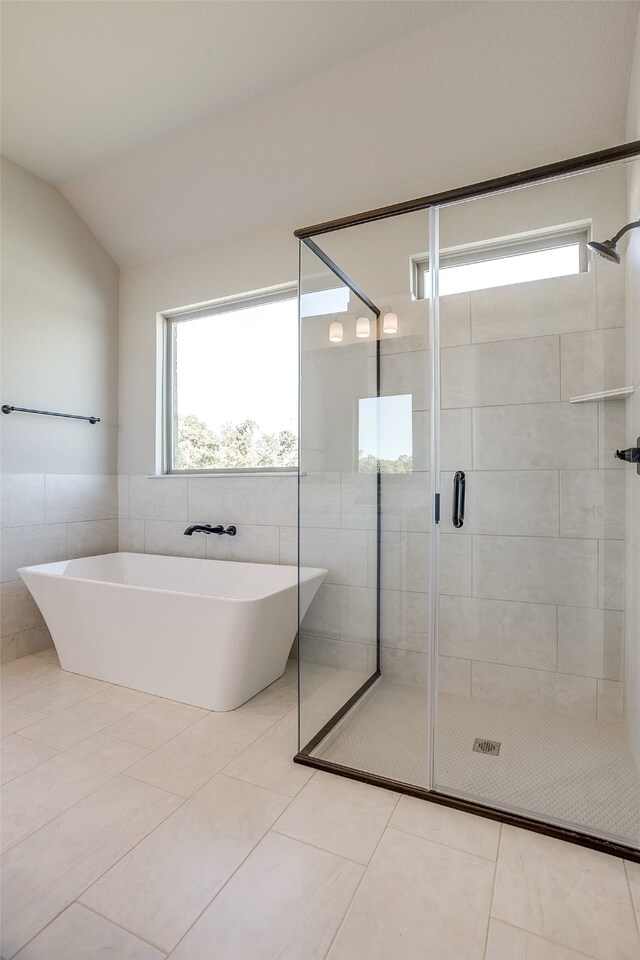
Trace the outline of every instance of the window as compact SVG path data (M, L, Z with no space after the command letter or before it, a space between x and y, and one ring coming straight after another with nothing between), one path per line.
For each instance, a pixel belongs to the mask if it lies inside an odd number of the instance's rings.
M164 473L294 470L297 460L298 349L296 286L291 284L286 289L242 297L193 310L176 311L164 316L164 395Z
M413 443L412 394L358 399L358 473L407 473L413 470Z
M587 247L588 231L586 226L538 234L480 244L474 247L456 248L440 251L439 291L441 296L579 273L587 270ZM414 284L417 299L429 297L428 256L414 259Z

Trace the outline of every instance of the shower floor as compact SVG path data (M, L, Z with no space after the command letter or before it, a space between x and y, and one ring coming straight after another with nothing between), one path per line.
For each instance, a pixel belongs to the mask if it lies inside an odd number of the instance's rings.
M625 739L622 723L572 716L534 708L447 694L439 695L436 752L436 786L438 790L547 819L564 826L572 826L632 844L640 842L640 780ZM423 688L380 680L313 754L333 762L419 786L427 786L427 737L426 696ZM473 752L475 738L497 741L501 744L499 756Z

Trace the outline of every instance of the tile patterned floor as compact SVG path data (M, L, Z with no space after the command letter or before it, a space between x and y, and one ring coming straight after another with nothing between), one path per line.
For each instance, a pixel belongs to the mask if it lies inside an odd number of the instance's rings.
M296 679L292 667L279 682L232 714L215 714L60 672L53 650L4 665L2 681L3 759L2 960L324 960L639 960L640 867L589 850L292 764L296 743ZM332 669L318 665L304 690L317 708L331 701Z
M560 824L593 832L632 846L640 843L640 779L628 746L623 723L554 712L526 705L511 704L440 693L436 750L436 782L441 791L481 800L516 811L536 814ZM427 702L424 688L380 680L318 747L315 754L327 760L405 782L427 786ZM477 737L502 743L498 758L472 751Z

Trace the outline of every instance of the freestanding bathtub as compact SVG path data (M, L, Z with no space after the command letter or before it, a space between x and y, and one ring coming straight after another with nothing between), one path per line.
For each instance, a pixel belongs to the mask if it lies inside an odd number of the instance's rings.
M282 675L298 627L298 567L292 566L181 558L129 553L113 554L25 567L18 571L37 603L50 630L63 669L215 711L231 711ZM300 613L303 617L328 571L319 568L300 568Z

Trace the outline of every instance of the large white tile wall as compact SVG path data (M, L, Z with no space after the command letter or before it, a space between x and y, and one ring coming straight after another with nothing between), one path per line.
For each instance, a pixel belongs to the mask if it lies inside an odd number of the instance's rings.
M613 460L613 449L624 444L625 401L578 405L567 402L571 396L625 385L624 270L595 262L581 275L442 298L442 519L440 545L440 685L443 690L609 718L621 716L623 671L625 483L624 466ZM341 416L367 384L355 362L355 348L340 346L330 376L331 356L315 363L310 391L327 418L315 418L315 464L325 472L305 477L303 542L311 563L323 563L333 570L304 626L318 659L365 671L373 666L375 623L375 488L370 477L344 471L355 450L354 417ZM401 295L382 298L403 318L402 336L381 342L381 395L412 394L414 473L382 476L381 611L382 668L386 677L419 685L426 681L428 641L429 472L429 365L426 306ZM450 522L452 477L455 469L467 471L467 522L457 531ZM368 553L357 531L368 533Z
M118 479L118 519L120 551L272 563L287 563L297 563L297 549L294 536L297 519L296 478L291 476L174 477L154 478L138 475L121 475ZM183 535L187 525L196 522L237 526L236 537L196 535L189 537Z
M570 405L569 397L626 385L625 356L624 269L599 260L585 273L469 294L470 321L465 338L442 350L442 417L467 409L471 419L471 455L455 464L448 456L440 479L443 496L440 621L440 688L477 697L529 704L610 719L622 717L624 602L625 467L613 459L614 449L625 444L625 400ZM465 526L457 531L450 521L452 480L455 468L467 470L467 505Z
M2 658L6 662L52 646L50 634L34 601L17 573L18 568L26 565L51 562L117 551L117 477L112 475L6 474L1 477L1 610L0 627Z

